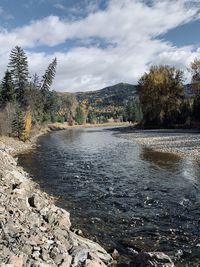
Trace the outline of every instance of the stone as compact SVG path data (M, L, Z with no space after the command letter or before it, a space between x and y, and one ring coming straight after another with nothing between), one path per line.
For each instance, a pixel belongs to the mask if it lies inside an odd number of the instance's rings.
M22 267L23 265L23 257L21 256L11 256L9 260L9 264L13 265L15 267Z
M113 259L117 259L119 256L119 254L117 250L115 248L112 253L111 254L111 255Z
M173 267L175 266L170 257L165 254L161 252L148 252L150 253L144 252L138 252L137 256L136 254L134 258L135 259L131 262L131 266L134 267L139 267L137 266L144 267Z
M64 258L62 264L61 263L60 267L70 267L72 262L72 256L67 254L64 256Z
M70 253L73 259L72 262L73 263L72 266L78 266L84 263L88 257L89 250L83 247L79 246L77 247L73 247L73 248Z
M42 197L37 194L36 194L32 195L32 196L28 198L28 202L30 206L30 207L34 208L38 211L42 210L46 205L47 203Z
M49 257L48 251L46 249L42 249L41 256L41 258L45 261L47 261Z
M106 265L101 261L99 261L95 259L87 259L85 263L85 267L106 267Z
M63 209L59 208L55 208L55 206L52 206L49 211L48 215L47 216L49 224L53 224L60 227L63 230L69 230L71 226L70 217L69 213Z
M53 247L50 253L50 256L53 260L54 259L58 256L60 252L58 248L57 247Z
M70 237L73 242L78 244L78 245L88 249L89 251L95 255L96 255L96 257L109 264L112 263L113 260L110 254L107 253L105 249L104 249L98 244L97 243L90 240L77 235L75 233L71 232L70 233Z
M40 252L38 251L34 251L32 254L32 258L34 259L38 259L40 256Z
M25 244L22 249L22 253L23 252L28 255L31 255L32 251L32 247L29 245Z
M63 254L59 254L55 256L54 259L55 264L58 266L63 262Z

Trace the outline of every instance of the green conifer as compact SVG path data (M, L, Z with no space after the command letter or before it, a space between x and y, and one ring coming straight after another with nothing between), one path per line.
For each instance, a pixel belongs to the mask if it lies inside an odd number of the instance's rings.
M15 102L16 98L14 86L11 75L11 73L7 70L5 74L4 78L2 82L1 97L1 103L4 105L8 103L9 102Z

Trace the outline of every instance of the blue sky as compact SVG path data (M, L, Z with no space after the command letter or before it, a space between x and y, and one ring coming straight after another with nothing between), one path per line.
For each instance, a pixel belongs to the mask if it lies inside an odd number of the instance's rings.
M138 78L154 64L169 64L185 70L186 82L190 79L187 69L194 58L200 56L200 0L94 0L0 0L0 73L2 77L6 68L10 51L14 46L19 45L27 52L31 74L36 72L41 75L52 59L56 56L58 60L58 67L53 89L60 91L83 91L100 89L106 86L120 82L137 83Z

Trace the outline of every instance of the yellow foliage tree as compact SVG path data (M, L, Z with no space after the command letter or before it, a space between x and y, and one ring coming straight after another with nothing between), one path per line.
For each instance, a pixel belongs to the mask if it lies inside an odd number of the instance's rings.
M24 125L21 137L20 139L23 141L25 141L29 138L32 124L32 116L30 111L26 111L24 118Z
M149 127L164 127L172 125L176 123L180 110L181 105L183 98L184 92L183 81L184 79L182 71L173 67L162 65L158 66L152 66L149 72L144 74L140 79L138 83L138 89L140 101L144 118L144 124Z

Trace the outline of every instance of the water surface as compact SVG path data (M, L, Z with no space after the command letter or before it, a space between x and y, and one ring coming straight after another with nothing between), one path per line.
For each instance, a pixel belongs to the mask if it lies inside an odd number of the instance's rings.
M124 255L130 258L127 252L127 247L151 251L162 251L175 258L178 266L199 266L200 260L200 236L199 232L200 220L200 165L195 161L189 158L180 158L171 154L159 153L142 147L132 142L116 137L108 128L88 128L86 129L71 129L52 133L40 138L37 149L19 156L19 163L29 171L45 191L59 198L58 204L70 211L73 225L83 230L85 235L100 243L106 248L116 248Z

